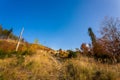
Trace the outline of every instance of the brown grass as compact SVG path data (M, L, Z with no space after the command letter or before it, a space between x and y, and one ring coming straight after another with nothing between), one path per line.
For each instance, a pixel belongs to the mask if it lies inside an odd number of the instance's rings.
M39 49L37 53L32 56L26 56L24 57L24 61L20 64L18 64L18 60L21 60L14 57L12 58L0 59L0 80L119 80L120 78L120 64L108 65L110 64L102 64L94 61L94 59L81 56L82 57L78 58L68 59L62 62L59 62L56 58L51 56L50 54L44 53L40 53Z

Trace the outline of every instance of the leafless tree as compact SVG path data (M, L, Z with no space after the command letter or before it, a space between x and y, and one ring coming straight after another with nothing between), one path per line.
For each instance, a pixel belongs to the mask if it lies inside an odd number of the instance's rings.
M116 58L120 58L120 22L119 18L112 18L106 17L103 21L101 27L100 32L102 36L102 40L105 46L105 48L107 51L108 52L114 56L116 56Z

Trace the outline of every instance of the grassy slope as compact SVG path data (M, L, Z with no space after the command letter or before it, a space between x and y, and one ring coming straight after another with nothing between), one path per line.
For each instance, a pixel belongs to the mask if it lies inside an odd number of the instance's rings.
M29 48L35 51L33 55L25 55L19 58L15 56L9 58L1 59L0 60L0 80L120 80L120 64L108 65L110 64L102 64L94 61L94 59L82 56L80 56L76 58L70 59L66 59L62 61L59 61L56 57L52 55L47 51L45 51L49 48L45 49L41 48L41 46L35 48L36 45L32 45L32 49L30 46ZM43 49L43 51L40 50ZM44 48L46 48L45 46Z

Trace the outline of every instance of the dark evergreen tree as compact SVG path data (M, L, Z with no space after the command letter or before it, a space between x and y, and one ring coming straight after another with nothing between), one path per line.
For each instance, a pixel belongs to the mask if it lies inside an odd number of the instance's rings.
M3 32L2 26L1 24L0 27L0 38L2 35L2 30Z
M95 45L96 41L96 37L94 33L93 32L91 27L88 28L88 33L91 39L93 47Z

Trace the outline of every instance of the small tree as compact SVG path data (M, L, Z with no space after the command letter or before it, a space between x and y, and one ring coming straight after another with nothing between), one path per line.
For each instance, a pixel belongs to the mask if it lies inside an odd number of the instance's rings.
M83 54L87 55L89 51L89 49L86 45L86 43L82 43L81 48Z
M92 48L90 52L89 50L89 55L94 56L94 58L98 60L101 59L103 61L105 59L109 59L111 55L109 55L104 46L102 45L104 45L101 41L101 39L96 39L96 37L92 30L92 28L88 28L88 32L92 42ZM85 51L83 52L88 54L88 52L87 48L83 43L82 48L82 49Z
M12 31L13 33L13 29L12 27L9 31L8 29L7 38L7 39L11 36L13 36Z
M37 39L35 39L34 42L34 44L39 44L39 40Z
M3 29L2 35L4 39L8 39L7 38L9 34L9 32L6 28L4 31Z
M2 30L2 25L0 25L0 37L2 36L3 28Z

